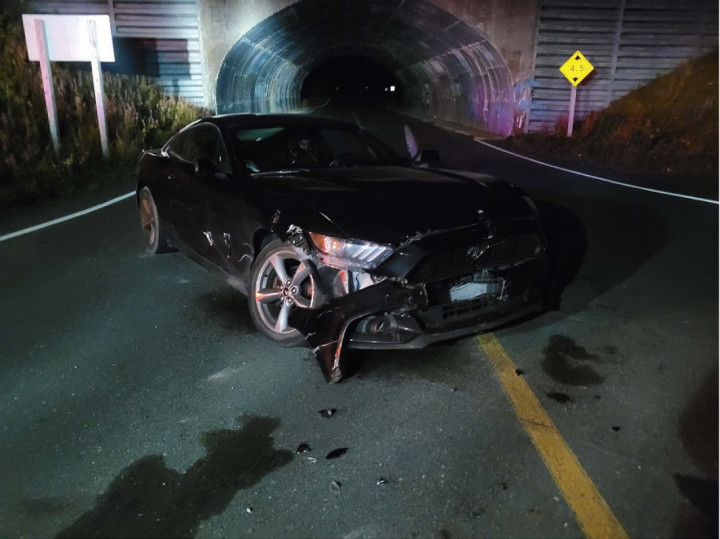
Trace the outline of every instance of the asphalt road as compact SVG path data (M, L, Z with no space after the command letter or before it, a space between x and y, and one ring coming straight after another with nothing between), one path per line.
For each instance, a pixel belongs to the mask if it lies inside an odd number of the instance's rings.
M577 537L584 531L515 413L487 356L473 337L415 352L374 352L361 355L358 374L339 385L326 385L308 350L275 348L254 331L244 299L218 277L176 253L154 257L143 252L134 201L125 200L95 213L0 243L0 344L1 356L0 536L230 536ZM351 118L402 149L403 122L411 124L421 145L440 150L444 166L491 172L519 185L538 201L555 255L551 278L561 296L557 309L494 333L621 525L630 536L693 536L717 533L718 379L718 207L595 182L514 159L460 136L377 109L355 107ZM0 234L63 215L132 189L129 183L78 199L0 216ZM332 450L347 448L338 458L325 458ZM330 106L322 114L348 115ZM329 418L319 410L337 409ZM311 451L295 453L305 443Z

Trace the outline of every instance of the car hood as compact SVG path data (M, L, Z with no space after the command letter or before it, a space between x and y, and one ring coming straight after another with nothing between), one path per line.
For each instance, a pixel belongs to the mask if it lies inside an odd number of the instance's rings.
M533 217L533 213L519 190L491 177L478 174L398 167L358 167L354 168L335 168L288 174L258 175L253 178L255 186L277 200L282 199L296 203L296 207L311 207L350 238L397 245L415 234L474 225L480 221L480 216L495 221ZM309 226L298 221L297 226Z

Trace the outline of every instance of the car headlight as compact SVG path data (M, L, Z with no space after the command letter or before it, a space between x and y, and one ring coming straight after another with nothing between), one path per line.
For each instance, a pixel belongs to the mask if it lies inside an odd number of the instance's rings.
M355 268L374 269L387 259L394 250L388 246L356 240L346 240L311 232L308 233L315 246L320 252L328 257L327 263L333 266L350 269Z

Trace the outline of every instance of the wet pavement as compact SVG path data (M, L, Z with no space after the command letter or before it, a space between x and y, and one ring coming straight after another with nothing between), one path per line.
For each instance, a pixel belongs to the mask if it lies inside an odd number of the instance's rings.
M471 337L417 351L356 353L356 373L342 384L327 385L308 350L273 347L253 329L244 299L217 277L178 254L145 255L132 199L55 227L0 243L0 337L2 357L0 424L4 441L0 457L0 536L56 536L264 537L268 536L577 537L581 528L512 409L486 356ZM717 535L718 374L718 207L602 184L521 161L423 123L409 120L421 145L440 150L445 166L491 171L517 184L539 201L553 255L551 278L559 299L554 310L494 333L630 537ZM0 216L2 233L82 207L80 199ZM402 148L403 121L387 113L363 108L352 111L365 126ZM107 199L133 187L129 184L109 188ZM87 198L88 206L104 196L97 192Z

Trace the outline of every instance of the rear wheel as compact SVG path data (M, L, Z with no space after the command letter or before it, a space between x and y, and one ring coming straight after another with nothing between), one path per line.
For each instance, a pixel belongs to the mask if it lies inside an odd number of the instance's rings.
M312 308L316 306L317 297L315 284L310 267L311 262L300 250L293 246L276 240L267 245L259 254L253 266L250 291L248 298L251 317L258 330L273 341L284 346L297 346L305 342L304 336L288 324L289 317L294 310Z
M167 243L167 238L160 221L156 204L149 188L145 185L138 194L138 207L141 225L145 241L146 248L148 252L155 254L166 252L170 250Z

